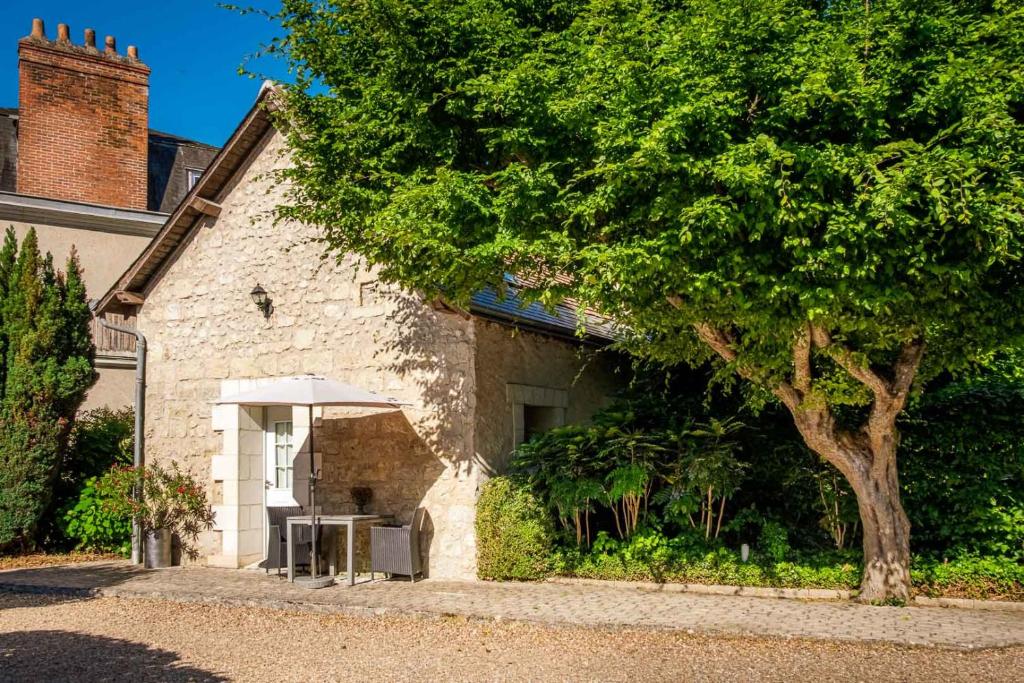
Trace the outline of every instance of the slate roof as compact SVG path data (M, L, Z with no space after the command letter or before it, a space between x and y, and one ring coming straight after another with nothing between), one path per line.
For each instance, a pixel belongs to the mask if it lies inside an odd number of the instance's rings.
M148 144L148 193L147 210L168 213L174 209L188 190L186 168L205 169L218 151L216 147L175 135L150 129ZM16 192L17 142L16 108L0 108L0 191Z
M471 300L471 312L490 318L564 336L579 336L579 332L592 341L610 341L616 338L611 324L591 312L585 312L582 322L577 308L570 303L558 304L550 311L539 303L524 304L522 297L513 289L502 298L494 288L486 288L473 296Z

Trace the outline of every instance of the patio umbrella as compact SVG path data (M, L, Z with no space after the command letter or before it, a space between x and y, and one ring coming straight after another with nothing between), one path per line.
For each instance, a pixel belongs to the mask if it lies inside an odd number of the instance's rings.
M252 406L307 406L309 411L309 450L310 474L308 482L312 532L311 565L312 585L316 585L318 557L317 539L318 529L315 502L315 482L316 478L313 419L313 406L342 406L398 409L407 403L353 386L313 375L283 378L251 390L217 400L216 404L230 404Z

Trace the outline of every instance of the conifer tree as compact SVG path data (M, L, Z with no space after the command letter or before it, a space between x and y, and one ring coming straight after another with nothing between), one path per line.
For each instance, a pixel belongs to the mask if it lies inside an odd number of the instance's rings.
M0 499L0 548L13 546L32 547L36 530L52 496L52 488L76 412L95 378L87 301L76 254L70 255L66 276L55 270L51 254L41 255L35 230L28 231L15 260L14 234L9 231L0 255L0 337L4 344L0 367Z

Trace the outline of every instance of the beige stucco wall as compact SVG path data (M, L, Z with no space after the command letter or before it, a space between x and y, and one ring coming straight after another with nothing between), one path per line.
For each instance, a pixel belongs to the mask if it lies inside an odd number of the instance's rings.
M52 253L57 269L63 269L73 246L77 250L89 298L100 298L149 243L151 238L143 236L121 234L51 225L4 221L0 227L12 226L20 242L31 226L36 229L41 251Z
M131 367L102 367L98 365L97 370L98 377L96 382L90 389L80 410L84 412L97 408L104 407L115 409L132 406L134 401L135 381L135 369Z

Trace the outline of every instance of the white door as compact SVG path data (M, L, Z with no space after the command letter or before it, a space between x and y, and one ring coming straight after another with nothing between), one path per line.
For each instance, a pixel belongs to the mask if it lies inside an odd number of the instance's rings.
M265 477L267 484L267 507L294 506L299 505L293 496L294 482L295 448L292 412L291 406L272 406L266 408L265 443Z

